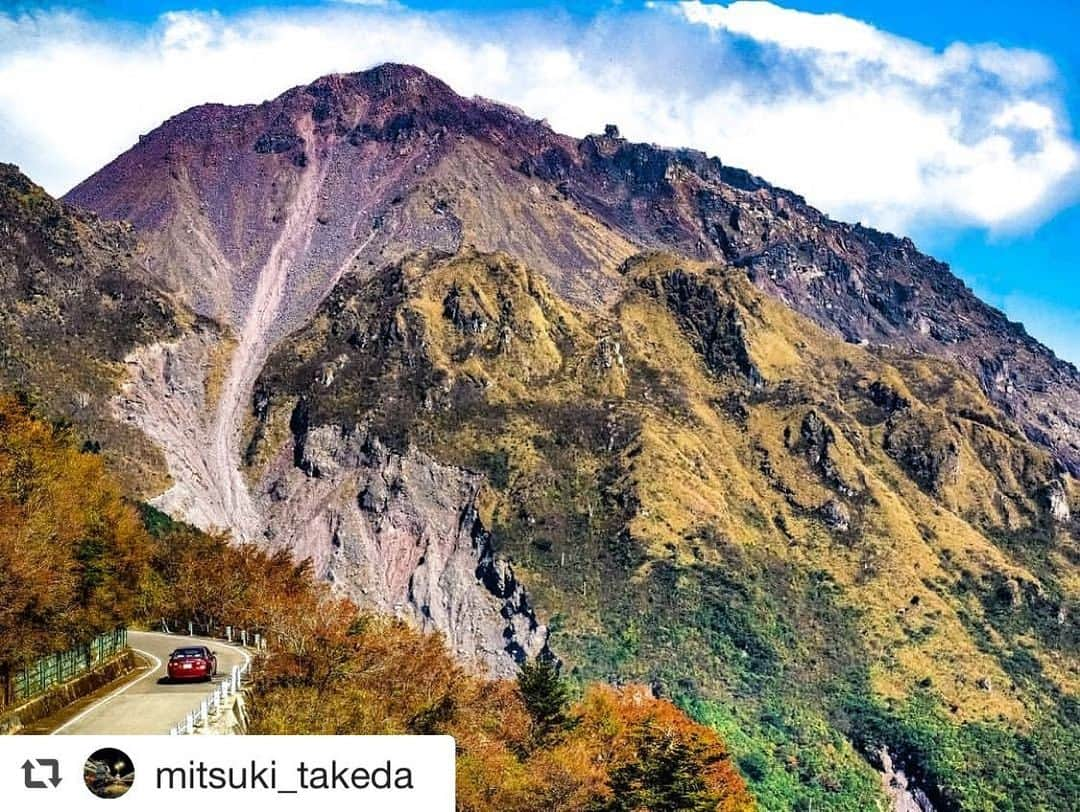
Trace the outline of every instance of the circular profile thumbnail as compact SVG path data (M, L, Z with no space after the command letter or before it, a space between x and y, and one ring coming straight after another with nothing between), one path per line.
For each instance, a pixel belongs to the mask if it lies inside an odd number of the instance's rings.
M127 754L117 748L102 748L91 754L87 759L84 766L84 782L89 791L97 797L106 798L114 798L122 796L131 788L135 775L133 762Z

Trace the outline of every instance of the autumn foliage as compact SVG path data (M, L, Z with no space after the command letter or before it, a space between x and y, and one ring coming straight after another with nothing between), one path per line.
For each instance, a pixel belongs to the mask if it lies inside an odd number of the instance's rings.
M32 418L18 402L8 397L0 397L0 669L22 664L37 656L66 648L131 618L136 612L147 576L152 544L137 513L124 499L96 456L79 452L64 431Z
M519 681L489 680L464 670L437 637L390 618L363 613L313 577L309 562L296 563L285 551L270 553L251 546L237 546L125 501L96 455L79 452L66 432L32 418L16 400L0 399L0 669L61 648L119 623L183 617L202 625L235 625L262 631L271 649L259 668L252 705L251 732L273 734L451 734L458 746L458 808L466 812L577 810L595 812L751 809L752 800L718 736L641 687L591 686L576 703L552 663L528 664Z
M488 680L467 672L454 662L439 637L422 633L392 619L360 614L350 604L323 599L315 613L308 607L287 610L278 622L291 630L260 670L251 721L252 731L265 734L311 733L326 734L453 734L458 746L458 808L462 810L575 810L602 812L642 812L646 810L741 810L754 808L750 797L722 742L712 730L695 723L668 701L654 698L646 687L590 686L578 702L567 700L567 689L552 667L529 665L518 682Z

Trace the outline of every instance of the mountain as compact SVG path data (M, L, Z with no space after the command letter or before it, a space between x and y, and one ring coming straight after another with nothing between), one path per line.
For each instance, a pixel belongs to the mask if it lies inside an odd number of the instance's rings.
M78 426L86 449L101 452L124 477L126 485L135 493L153 494L169 484L164 454L141 432L115 418L109 402L128 375L124 359L136 347L174 338L201 321L160 287L137 259L137 240L130 226L105 221L52 199L13 166L0 163L0 355L0 389L20 393L55 419Z
M910 778L913 793L943 809L1066 808L1077 806L1077 572L1080 381L1076 371L976 297L941 264L918 253L910 241L829 220L796 195L700 153L625 142L614 128L578 141L493 101L465 99L419 69L389 64L363 73L323 78L260 105L196 107L170 120L67 195L66 203L134 226L133 268L186 312L192 325L124 344L127 378L110 403L113 420L139 431L163 453L170 480L154 504L193 523L313 559L317 573L360 602L443 632L460 658L498 675L550 647L579 680L645 681L724 733L763 808L868 809Z
M663 254L642 254L622 266L627 292L603 315L561 301L542 277L508 255L470 251L416 255L369 276L345 276L310 322L275 349L255 386L256 423L245 435L248 474L272 503L270 525L283 528L311 490L336 490L336 505L359 504L321 545L333 577L367 584L366 557L385 543L371 525L400 529L397 484L355 486L355 450L374 434L412 454L417 447L455 468L487 474L479 514L553 630L552 645L582 678L645 681L719 723L743 725L747 710L801 742L793 753L786 742L770 755L795 759L800 780L825 787L820 803L865 790L851 752L815 730L804 709L829 707L830 722L857 740L923 695L934 697L948 726L1028 725L1076 690L1075 590L1076 529L1063 506L1056 517L1045 505L1048 481L1065 491L1052 456L1029 443L960 367L940 360L858 347L839 341L752 287L742 272ZM945 807L967 801L906 737L894 731L886 741L946 790L932 793ZM964 781L982 773L979 795L998 792L991 763L966 766ZM766 808L784 808L779 789L770 786L761 797ZM1052 724L1040 736L1067 738Z
M988 396L1075 475L1080 472L1080 373L972 294L943 264L919 253L909 240L828 219L794 194L694 150L669 150L624 141L615 127L581 140L562 136L511 108L454 94L445 84L413 66L387 65L357 75L329 76L258 106L195 108L171 120L72 191L66 199L151 233L173 288L187 291L197 310L241 323L266 269L292 265L272 338L298 324L346 267L366 265L417 248L505 250L541 271L561 294L588 305L610 304L618 285L612 271L622 259L643 248L671 250L688 257L723 261L744 269L754 284L848 341L882 344L956 360L979 379Z

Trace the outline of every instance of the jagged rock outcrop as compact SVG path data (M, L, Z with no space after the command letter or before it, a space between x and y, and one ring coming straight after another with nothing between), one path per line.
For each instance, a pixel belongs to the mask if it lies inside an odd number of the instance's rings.
M886 748L882 747L876 756L880 763L880 769L885 792L890 802L892 812L935 812L935 807L923 790L914 784L904 770L895 764L892 756Z
M691 336L709 368L718 375L731 374L741 375L755 387L760 387L765 382L750 356L742 316L731 301L722 301L716 289L705 281L680 269L659 276L645 277L640 283L662 298Z
M855 495L856 491L855 487L847 482L836 461L836 435L831 425L815 410L810 410L804 416L799 427L799 434L797 438L789 436L785 439L793 449L803 454L812 468L828 486L849 497ZM827 509L826 515L834 515L836 521L843 525L841 510Z
M1067 523L1071 518L1071 512L1068 495L1065 484L1060 479L1055 479L1044 488L1041 494L1051 518L1060 523Z
M935 492L940 492L945 485L955 482L960 472L959 446L948 427L938 415L922 414L906 414L901 418L890 418L885 435L885 448L921 485Z
M520 663L545 651L548 631L539 622L511 566L495 555L491 536L480 517L476 501L483 477L438 462L412 447L398 453L364 430L322 426L306 429L295 438L294 462L271 468L259 503L265 514L269 543L290 548L299 556L312 558L318 571L359 604L412 621L420 627L442 633L457 656L496 676L512 676Z
M819 508L818 512L829 527L840 532L845 532L849 530L851 525L851 514L849 509L844 503L837 500L830 500Z

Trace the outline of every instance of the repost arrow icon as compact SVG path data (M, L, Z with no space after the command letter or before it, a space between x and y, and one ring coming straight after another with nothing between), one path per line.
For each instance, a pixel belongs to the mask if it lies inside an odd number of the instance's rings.
M54 788L58 786L62 780L59 773L59 764L57 759L38 759L38 764L43 767L48 766L51 768L51 776L49 781Z
M34 780L33 776L34 764L28 759L23 763L22 768L24 772L24 784L26 788L39 789L47 788L46 782Z

